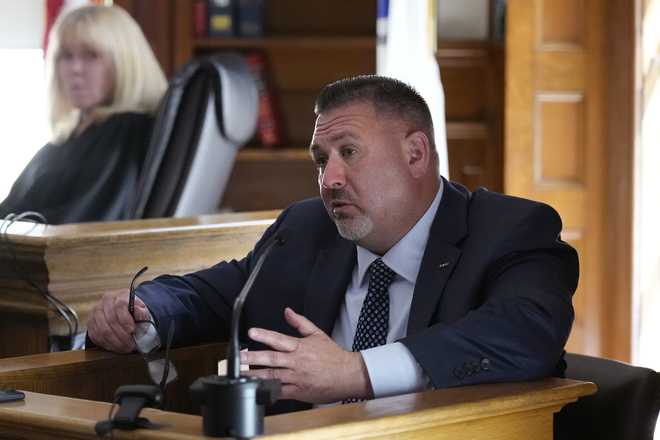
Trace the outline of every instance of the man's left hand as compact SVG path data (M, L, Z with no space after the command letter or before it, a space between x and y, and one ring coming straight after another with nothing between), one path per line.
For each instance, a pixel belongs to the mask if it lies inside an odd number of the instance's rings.
M329 403L352 397L369 398L373 395L367 370L360 353L346 351L339 346L327 335L306 318L289 308L284 311L286 321L300 333L300 338L293 337L276 332L259 328L251 328L247 333L252 340L265 344L274 350L267 351L253 351L241 352L241 364L268 367L242 373L264 379L279 379L282 383L282 398L298 400L313 403Z

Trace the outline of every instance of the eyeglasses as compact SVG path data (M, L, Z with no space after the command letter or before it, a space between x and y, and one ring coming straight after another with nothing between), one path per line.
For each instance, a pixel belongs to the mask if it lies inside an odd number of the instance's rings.
M160 387L163 394L166 386L178 377L176 369L169 358L169 352L173 338L174 332L174 321L169 324L167 341L164 354L160 351L161 345L154 320L139 320L135 318L134 310L135 292L135 281L140 276L149 268L144 266L133 278L130 285L128 309L136 324L135 330L132 336L135 342L138 351L146 363L149 374L153 382Z

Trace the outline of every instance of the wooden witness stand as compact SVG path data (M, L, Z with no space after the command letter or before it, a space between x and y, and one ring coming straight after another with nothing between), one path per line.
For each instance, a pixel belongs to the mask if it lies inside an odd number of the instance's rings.
M363 438L396 438L498 439L528 439L549 440L553 439L553 413L582 396L594 393L597 387L591 383L552 378L536 382L481 385L430 391L269 417L265 421L265 438L310 439ZM0 438L70 439L95 439L94 424L109 417L110 403L37 393L27 391L25 401L0 404ZM102 352L70 352L37 355L0 360L0 387L31 382L33 387L51 389L74 378L82 385L77 387L72 382L68 392L80 394L79 389L93 390L87 386L93 381L102 394L107 394L108 383L93 379L95 370L106 373L104 379L117 374L119 364L130 365L137 357L133 355L123 356ZM114 431L113 438L150 439L188 439L203 438L201 416L146 409L140 414L163 427L157 430ZM179 349L174 357L191 359L201 353L215 352L220 343L198 348ZM189 362L187 366L198 370L201 363ZM180 402L183 398L180 385L175 399ZM45 371L54 371L63 375L45 376ZM190 377L188 369L181 377Z
M590 383L559 379L548 379L533 383L483 385L425 392L381 399L360 403L266 417L264 438L309 439L407 438L412 439L464 439L551 440L553 436L553 413L583 395L592 393L596 386ZM60 439L64 438L95 439L94 426L96 422L107 418L110 404L27 392L25 402L0 404L0 435L4 438ZM203 438L201 417L197 416L146 409L141 414L152 422L165 425L159 430L113 431L113 439L198 439Z
M144 266L149 266L149 270L139 281L144 281L165 273L182 274L205 268L225 259L241 258L248 253L280 211L262 211L245 213L209 215L189 218L158 219L52 226L17 223L10 228L5 240L0 245L0 357L49 352L48 335L67 336L68 328L64 320L54 314L43 297L31 286L21 279L14 265L18 262L18 271L28 274L33 282L74 309L80 318L80 330L84 330L90 309L106 291L128 287L133 275Z
M34 280L77 310L84 325L90 307L106 289L126 288L134 273L144 265L149 265L151 277L164 273L183 273L206 267L220 260L241 257L249 251L278 213L271 211L262 213L210 216L186 219L163 219L96 224L35 227L23 224L7 236L18 260L32 275ZM558 379L548 379L539 382L485 385L438 390L266 418L266 436L295 439L373 438L530 439L552 439L553 414L566 404L595 391L594 384ZM0 403L0 438L58 439L63 438L95 439L94 424L107 418L114 392L122 384L150 384L143 360L137 355L119 355L101 351L73 351L0 358L0 389L14 388L27 391L25 402ZM198 377L216 373L218 360L224 357L226 345L218 343L172 350L172 356L180 378L168 388L165 410L146 409L142 415L165 426L157 431L114 431L114 438L160 438L183 439L202 438L202 422L189 397L188 386ZM50 314L44 300L9 272L10 256L6 251L0 255L0 356L47 351L47 335L64 333L61 321Z

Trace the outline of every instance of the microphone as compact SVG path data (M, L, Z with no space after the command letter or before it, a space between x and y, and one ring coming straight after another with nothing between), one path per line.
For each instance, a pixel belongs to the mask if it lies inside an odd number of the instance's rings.
M243 307L248 294L255 280L258 275L265 260L275 245L281 245L285 243L286 230L282 230L275 234L265 246L251 273L235 301L233 306L232 317L230 332L230 340L227 350L227 361L228 363L227 376L232 379L237 379L240 375L240 358L239 335L239 322Z
M240 375L239 321L246 298L266 259L274 247L284 243L287 232L285 228L275 234L264 247L247 280L235 301L233 307L229 342L227 350L228 367L226 376L215 375L198 378L190 387L192 397L202 405L203 428L205 435L223 437L248 438L263 434L264 405L275 403L280 394L281 386L280 380L263 380Z

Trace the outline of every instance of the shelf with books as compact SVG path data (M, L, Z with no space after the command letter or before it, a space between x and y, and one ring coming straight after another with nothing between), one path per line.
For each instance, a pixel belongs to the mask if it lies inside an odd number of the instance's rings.
M262 37L210 36L208 31L196 29L196 22L204 22L195 11L195 5L204 5L204 0L177 0L174 4L176 16L176 25L174 39L174 60L180 67L193 57L223 51L234 51L259 55L265 62L265 83L275 103L277 117L283 121L282 142L274 143L273 147L283 148L289 145L306 145L314 123L313 104L318 93L324 85L342 77L373 73L375 69L375 25L376 5L375 1L295 0L264 1L262 16ZM208 0L205 7L220 5L219 1L212 4ZM240 4L240 0L233 0L235 4Z
M313 103L321 88L328 83L344 77L374 73L376 69L375 1L297 0L266 0L263 18L263 35L259 37L216 36L195 32L192 3L204 0L177 0L173 5L176 19L172 45L174 62L178 68L193 57L224 51L236 51L242 53L260 53L267 62L267 77L286 136L271 148L265 148L258 135L239 154L224 206L239 210L285 207L288 197L299 198L317 194L315 171L308 156L307 148L314 124ZM471 187L485 186L495 190L501 190L503 95L503 46L493 41L454 41L439 43L437 57L445 90L448 144L451 177Z
M303 145L307 142L314 124L313 106L316 97L323 86L340 78L375 72L375 40L370 43L368 38L318 37L310 38L272 37L260 39L231 39L227 42L222 39L209 39L197 40L193 47L194 54L198 56L223 51L236 51L246 54L250 58L258 57L265 67L262 74L263 82L266 86L264 90L274 102L275 118L282 121L283 142L276 142L269 146L280 147L288 144Z

